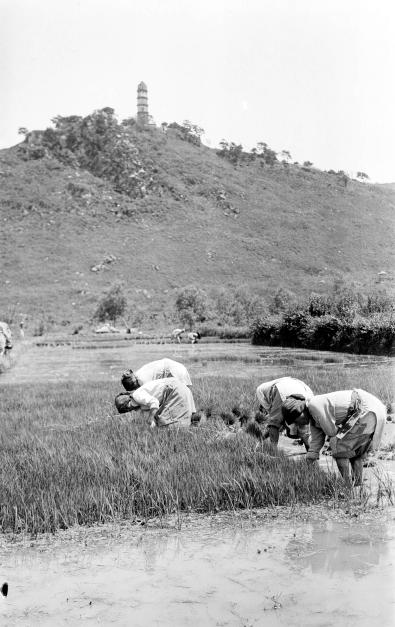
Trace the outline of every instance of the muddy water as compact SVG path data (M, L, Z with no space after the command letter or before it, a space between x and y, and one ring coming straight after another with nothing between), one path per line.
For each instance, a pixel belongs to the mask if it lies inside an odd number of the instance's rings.
M17 345L14 351L12 368L8 369L0 375L1 384L18 382L23 383L92 380L119 380L119 373L130 367L136 369L149 361L162 358L166 356L184 363L193 377L222 375L244 377L249 374L256 374L263 378L281 376L300 367L306 368L323 369L373 368L380 365L394 363L394 361L384 357L354 355L297 349L257 347L245 343L207 343L194 345L182 344L142 344L126 341L111 342L107 339L99 341L95 337L95 341L65 345L46 344L42 346L29 342Z
M353 523L320 521L306 523L278 522L213 523L203 518L184 529L121 529L82 531L70 541L51 540L46 543L0 548L1 577L9 582L9 596L0 608L2 625L81 625L88 624L148 626L272 626L393 626L395 602L394 585L395 542L394 528L383 522Z

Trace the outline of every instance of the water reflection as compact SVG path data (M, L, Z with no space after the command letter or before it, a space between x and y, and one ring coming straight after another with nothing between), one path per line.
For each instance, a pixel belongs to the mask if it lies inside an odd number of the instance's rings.
M384 524L380 524L373 526L345 528L339 525L330 524L324 528L320 525L314 524L294 532L285 549L285 554L297 570L302 570L309 567L313 573L323 572L331 576L339 572L348 572L353 573L355 577L361 577L367 574L373 567L378 565L389 549L389 543L388 532Z
M172 529L126 529L119 531L92 529L65 541L56 538L34 545L0 547L1 574L10 584L10 593L3 611L3 625L26 624L57 625L93 623L142 626L157 625L161 627L223 625L307 626L330 625L385 626L393 596L390 573L395 555L395 545L383 523L371 526L312 523L244 523L243 526L219 521L213 525L207 517L202 517L192 525L179 531ZM380 589L380 604L373 600Z

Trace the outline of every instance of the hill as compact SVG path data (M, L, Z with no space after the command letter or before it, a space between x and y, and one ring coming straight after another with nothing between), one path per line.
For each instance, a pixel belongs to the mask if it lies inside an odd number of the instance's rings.
M395 194L391 187L362 183L310 168L276 162L272 167L257 159L245 159L235 165L212 149L185 139L177 126L164 131L154 128L142 129L130 123L125 132L134 152L134 170L122 173L121 182L107 176L106 171L114 162L113 153L94 170L105 174L96 176L73 157L66 159L54 150L35 150L41 144L40 133L31 134L18 146L0 151L1 286L0 311L3 316L14 311L35 319L42 318L64 324L89 321L103 291L116 281L123 281L132 309L144 304L156 312L168 309L174 301L176 288L191 284L205 288L247 286L267 299L281 286L300 297L313 291L325 292L337 278L366 291L376 284L380 270L386 272L383 287L393 293L394 249L393 245Z

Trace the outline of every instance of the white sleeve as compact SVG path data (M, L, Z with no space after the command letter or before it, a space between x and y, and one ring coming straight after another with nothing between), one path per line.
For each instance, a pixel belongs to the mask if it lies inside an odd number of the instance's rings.
M267 396L274 382L275 381L271 381L263 383L257 387L256 392L257 397L259 402L266 411L269 411L271 405L267 398Z
M134 392L132 394L133 399L140 405L143 410L159 409L159 403L158 399L153 396L141 387Z

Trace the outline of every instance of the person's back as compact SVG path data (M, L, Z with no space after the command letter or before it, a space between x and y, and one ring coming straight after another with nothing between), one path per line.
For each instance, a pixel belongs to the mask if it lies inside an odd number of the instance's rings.
M264 410L268 413L273 424L280 426L283 422L281 407L282 402L289 396L296 394L302 395L306 400L310 400L314 395L310 387L301 380L291 377L282 377L277 379L260 384L256 390L256 395L260 404Z
M179 343L181 342L181 337L185 331L185 329L183 328L177 328L172 331L171 338L175 340Z
M361 389L348 390L342 390L314 396L307 403L308 411L319 428L323 430L326 435L334 436L337 430L347 418L355 409L353 406L353 398L357 398L359 403L358 412L361 417L366 415L371 412L375 416L374 437L372 448L377 449L382 436L385 422L386 413L386 409L383 403L377 397L366 391Z
M142 385L149 381L171 377L177 378L187 386L191 386L192 384L188 371L184 365L174 360L167 358L163 358L163 359L152 361L138 369L135 373L138 380Z
M181 381L173 377L165 378L148 381L132 393L131 396L135 402L139 405L142 410L152 409L153 404L152 399L157 399L159 407L155 417L155 424L160 427L176 424L180 426L190 426L192 414L196 412L194 400L190 389Z

